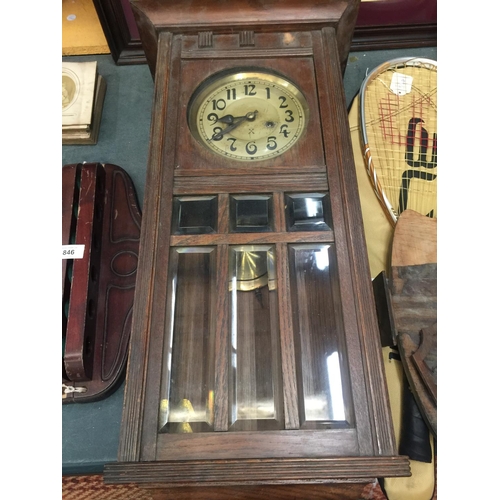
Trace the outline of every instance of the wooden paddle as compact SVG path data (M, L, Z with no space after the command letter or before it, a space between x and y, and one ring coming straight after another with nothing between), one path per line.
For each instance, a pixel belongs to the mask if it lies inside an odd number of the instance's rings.
M403 365L410 387L425 420L433 434L437 436L437 219L432 219L407 209L401 214L395 227L392 247L389 285L391 293L392 309L397 338L398 347Z

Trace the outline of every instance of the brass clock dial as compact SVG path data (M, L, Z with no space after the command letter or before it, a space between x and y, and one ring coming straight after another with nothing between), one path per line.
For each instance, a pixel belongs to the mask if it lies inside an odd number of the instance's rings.
M298 87L283 77L264 71L244 72L240 71L216 77L200 85L191 98L188 108L188 121L191 132L201 144L217 154L237 161L259 161L279 156L295 144L305 131L310 113L305 97Z

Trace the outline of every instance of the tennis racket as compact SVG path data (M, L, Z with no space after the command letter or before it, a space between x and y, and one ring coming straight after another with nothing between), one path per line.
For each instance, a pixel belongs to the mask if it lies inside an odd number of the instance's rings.
M432 60L412 57L391 60L377 67L369 73L362 84L360 91L360 116L365 165L375 192L391 222L395 225L400 214L408 208L428 217L437 218L437 62Z

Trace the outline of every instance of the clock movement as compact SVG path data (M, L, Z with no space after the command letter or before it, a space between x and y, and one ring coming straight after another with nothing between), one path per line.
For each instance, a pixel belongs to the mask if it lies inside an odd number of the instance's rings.
M132 0L132 5L155 84L155 93L128 366L118 460L106 466L104 476L107 483L134 482L149 490L155 499L278 498L357 498L365 485L378 477L410 475L408 458L397 455L383 370L377 321L364 238L342 78L359 5L359 0L329 0L309 5L297 0L204 0Z

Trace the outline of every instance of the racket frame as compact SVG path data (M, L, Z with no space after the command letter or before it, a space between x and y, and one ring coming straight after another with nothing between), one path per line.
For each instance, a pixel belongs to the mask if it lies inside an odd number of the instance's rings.
M404 57L390 60L379 65L369 72L362 83L360 89L360 113L361 131L363 143L363 155L366 169L377 197L382 204L393 225L395 225L399 216L386 195L377 175L376 169L373 163L367 136L365 106L366 101L365 94L367 86L379 75L390 69L396 70L400 68L411 66L425 67L430 70L437 69L437 61L426 58L416 57Z

